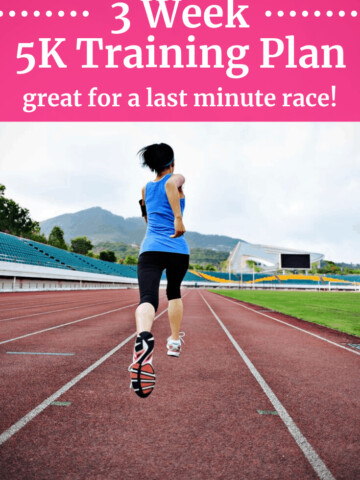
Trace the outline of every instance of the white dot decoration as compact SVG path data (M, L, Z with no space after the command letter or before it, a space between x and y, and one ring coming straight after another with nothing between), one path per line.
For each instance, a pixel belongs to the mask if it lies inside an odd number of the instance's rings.
M292 10L288 12L289 16L293 18L297 16L297 14L301 15L306 18L312 13L306 10L299 12ZM316 9L313 13L314 16L318 18L323 14L330 18L334 16L334 14L334 12L330 10L322 12ZM70 16L74 18L81 14L83 17L87 17L91 14L86 10L79 12L73 10L69 12ZM285 16L285 12L282 10L278 10L280 11L274 12L274 14L281 18ZM335 14L342 18L346 16L346 13L344 10L339 10L341 11L335 12ZM354 18L358 16L358 11L354 10L347 13L347 14ZM23 17L27 17L29 15L28 11L24 10L17 13ZM41 12L36 9L33 13L33 17L41 17ZM52 17L54 13L49 10L42 13L48 17ZM269 10L265 11L265 16L269 18L273 15L273 12ZM16 11L12 10L7 13L11 17L16 17ZM56 13L60 17L64 17L65 13L62 9ZM4 12L0 10L0 17L4 17Z

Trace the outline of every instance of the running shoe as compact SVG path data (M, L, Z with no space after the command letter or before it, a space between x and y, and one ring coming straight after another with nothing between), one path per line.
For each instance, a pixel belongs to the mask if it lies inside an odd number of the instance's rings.
M179 340L172 340L170 335L167 340L167 355L175 357L179 357L180 354L182 350L182 343L185 343L183 338L185 335L185 333L180 331L179 336Z
M154 345L154 338L151 332L142 332L136 337L133 358L133 363L129 366L130 378L131 381L130 386L138 396L144 398L150 395L155 385L155 373L152 364L152 360Z

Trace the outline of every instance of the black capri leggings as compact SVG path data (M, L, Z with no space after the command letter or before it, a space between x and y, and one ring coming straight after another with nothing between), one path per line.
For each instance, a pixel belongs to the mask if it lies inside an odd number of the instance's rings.
M189 255L176 253L151 251L149 252L144 252L139 256L138 269L137 268L140 293L140 304L145 303L151 303L157 312L159 300L159 289L160 281L163 270L166 270L167 282L167 287L166 292L168 300L181 298L180 287L189 265Z

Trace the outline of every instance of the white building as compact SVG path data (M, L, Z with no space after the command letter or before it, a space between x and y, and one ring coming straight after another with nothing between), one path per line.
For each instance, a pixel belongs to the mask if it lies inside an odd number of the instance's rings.
M243 241L238 243L230 255L229 260L229 271L236 273L248 273L253 271L248 265L246 261L250 260L255 261L258 266L262 268L263 271L275 271L280 269L280 254L310 254L310 260L311 264L318 263L324 258L324 254L286 248L256 244L252 244Z

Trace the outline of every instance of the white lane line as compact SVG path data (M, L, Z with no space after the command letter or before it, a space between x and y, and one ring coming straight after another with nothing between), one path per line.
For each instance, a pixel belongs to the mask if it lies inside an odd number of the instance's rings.
M0 293L0 307L2 311L13 310L17 310L23 308L31 308L36 307L40 305L45 306L53 306L63 304L65 303L70 304L74 304L72 303L78 304L80 300L74 301L72 297L63 298L62 301L51 301L51 303L42 303L40 302L48 300L39 295L31 296L29 295L28 302L23 302L17 301L13 303L1 302L1 291ZM83 301L87 301L93 297L82 297L81 300ZM28 292L29 294L38 292L34 291L32 292ZM56 291L56 293L63 293L60 291ZM37 300L34 303L34 297ZM29 305L29 301L31 302Z
M101 316L108 314L128 308L139 304L137 303L139 302L128 305L112 310L86 317L70 322L55 326L44 329L27 334L0 342L0 345L15 341L24 338L49 331L66 326L78 323L83 321Z
M122 289L118 290L116 289L108 290L103 289L99 290L67 291L68 295L65 295L65 291L54 291L51 296L45 296L43 291L34 291L24 292L28 295L19 299L16 294L21 292L10 293L18 300L10 303L6 301L1 302L2 296L0 291L0 307L7 307L1 310L17 309L28 306L30 300L30 306L38 306L36 305L51 306L61 304L79 304L79 302L86 302L96 297L109 301L114 298L114 294L118 294L118 292L129 292L134 289ZM47 303L41 303L43 302L49 302Z
M50 307L58 305L62 305L66 304L69 305L74 304L78 305L80 301L68 301L67 299L63 299L63 301L54 303L35 303L30 305L26 303L15 303L16 307L14 307L10 304L7 306L12 308L2 308L0 304L1 310L2 312L9 311L34 308L43 307ZM87 301L91 298L87 299L83 298L82 300Z
M0 341L0 345L24 338L41 333L53 330L62 327L80 322L86 320L118 311L124 309L137 305L138 305L138 302L132 304L121 307L120 308L101 313L90 316L70 322L55 326L45 329L27 334L7 340L3 341ZM159 298L161 301L164 297L164 295L160 295Z
M70 304L78 304L80 300L86 302L93 298L95 292L91 295L81 296L81 298L75 301L72 299L81 292L74 290L73 295L67 296L62 298L62 301L56 301L55 304L53 300L51 303L41 303L49 298L41 295L29 295L27 302L23 302L17 301L13 303L9 303L5 301L1 303L1 291L0 294L0 307L2 311L11 310L15 310L23 308L31 308L39 306L39 301L41 306L51 306L63 304L65 303ZM29 305L29 300L33 302L35 298L37 301ZM35 291L31 292L26 292L30 294L38 292ZM59 291L55 291L55 294L64 292ZM101 289L101 293L105 293L105 291ZM52 297L56 297L53 294ZM105 297L102 294L101 297ZM5 306L7 308L2 308Z
M85 370L75 377L53 394L15 423L0 435L0 445L4 443L20 430L28 423L32 420L52 403L56 400L82 379L94 370L125 345L133 338L136 336L136 332L135 332L98 360ZM155 317L155 320L165 313L168 309L167 308Z
M292 436L314 470L321 480L335 480L335 478L329 470L294 422L286 410L259 372L232 336L226 327L203 296L200 292L202 298L217 321L226 334L233 345L249 369L276 410Z
M360 356L360 352L358 352L349 348L327 339L323 337L296 326L266 314L241 304L241 303L232 300L220 294L215 294L219 297L229 302L258 314L266 317L279 323L281 323L295 329L324 341L338 347ZM339 333L344 333L343 331ZM209 292L212 293L214 292Z
M5 353L7 354L24 355L35 355L62 356L73 356L76 354L72 353L62 353L44 352L20 352L16 351L12 352L9 351Z
M47 307L59 305L63 305L65 302L57 302L58 303L45 304L41 304L29 305L23 304L23 306L19 306L12 308L1 308L1 312L18 310L27 309L38 308L39 306L43 307ZM74 303L78 303L76 302L67 302L65 303L69 304Z
M43 315L61 312L63 311L67 311L81 308L85 308L95 306L102 305L110 303L115 303L121 301L119 300L113 300L115 301L101 302L100 302L92 304L88 304L80 305L75 307L71 307L50 311L40 312L36 313L18 316L14 317L10 317L5 319L1 319L0 322L2 322L19 319L26 318Z

